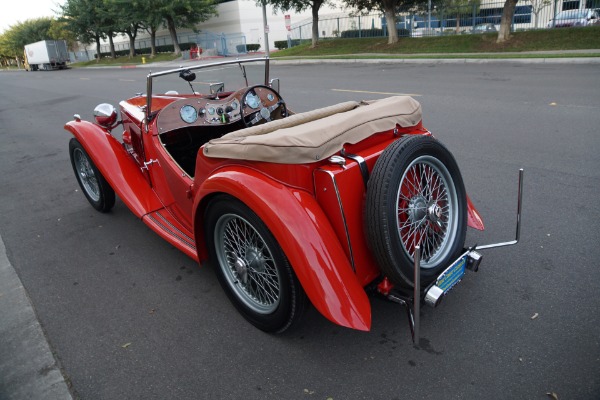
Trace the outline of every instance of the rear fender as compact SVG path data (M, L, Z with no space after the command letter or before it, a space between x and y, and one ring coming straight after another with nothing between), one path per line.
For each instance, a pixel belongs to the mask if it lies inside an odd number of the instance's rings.
M267 226L278 242L291 264L304 290L314 306L327 318L333 322L342 326L366 331L370 329L371 321L371 312L369 299L352 270L349 262L325 214L311 195L303 191L291 188L270 179L253 169L236 166L217 172L204 181L196 193L194 225L197 248L203 247L204 229L203 213L211 194L226 193L242 201L254 211Z
M80 142L98 169L119 197L138 218L150 212L163 208L161 203L149 184L139 167L119 142L104 129L92 123L82 120L69 122L63 127L68 131Z
M467 196L467 222L469 227L479 230L484 231L484 224L482 218L479 213L477 209L476 209L468 195Z

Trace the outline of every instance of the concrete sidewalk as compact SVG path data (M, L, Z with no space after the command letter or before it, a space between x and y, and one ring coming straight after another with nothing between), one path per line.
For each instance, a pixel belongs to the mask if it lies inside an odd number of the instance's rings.
M595 64L600 63L600 49L581 49L579 50L564 50L494 53L438 53L404 54L369 53L365 54L352 54L336 56L283 57L271 58L271 63L278 65L303 64L336 63L410 63L418 64L453 63L465 64L470 63L516 63L539 64ZM141 64L134 67L143 68L153 68L157 67L172 68L177 68L181 66L213 63L221 60L234 59L234 57L212 57L204 59L185 60L181 59L171 61L148 64ZM239 57L240 59L251 58L261 58L266 55L262 51Z
M71 393L59 368L25 290L13 267L8 260L4 243L0 236L0 400L72 399Z

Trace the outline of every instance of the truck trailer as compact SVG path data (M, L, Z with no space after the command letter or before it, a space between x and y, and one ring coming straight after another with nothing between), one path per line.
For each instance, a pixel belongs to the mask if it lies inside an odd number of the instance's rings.
M67 68L67 61L69 61L69 54L67 48L66 41L62 40L44 40L41 41L25 45L24 57L25 63L25 69L33 71L42 70L50 70Z

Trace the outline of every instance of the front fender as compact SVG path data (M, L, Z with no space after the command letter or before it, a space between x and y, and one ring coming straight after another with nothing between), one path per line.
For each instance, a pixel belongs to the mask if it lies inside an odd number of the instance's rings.
M138 218L150 212L162 208L162 204L154 192L138 166L125 150L120 142L99 126L86 121L70 121L63 127L68 131L80 142L98 169L119 197Z
M353 272L349 262L326 216L313 197L304 191L291 188L271 179L253 169L237 166L221 170L204 181L196 193L194 225L196 241L203 241L203 215L205 199L212 194L225 193L235 197L251 208L267 226L282 248L312 304L327 318L338 325L365 331L370 329L371 321L371 311L369 299ZM201 248L203 243L197 242L197 247Z

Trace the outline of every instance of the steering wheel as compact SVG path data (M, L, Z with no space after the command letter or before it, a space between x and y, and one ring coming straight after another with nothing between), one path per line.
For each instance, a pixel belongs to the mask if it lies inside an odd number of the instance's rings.
M248 88L241 97L240 102L241 103L240 112L241 119L245 127L250 127L276 119L281 119L287 116L287 111L286 104L277 91L265 85L255 85Z

